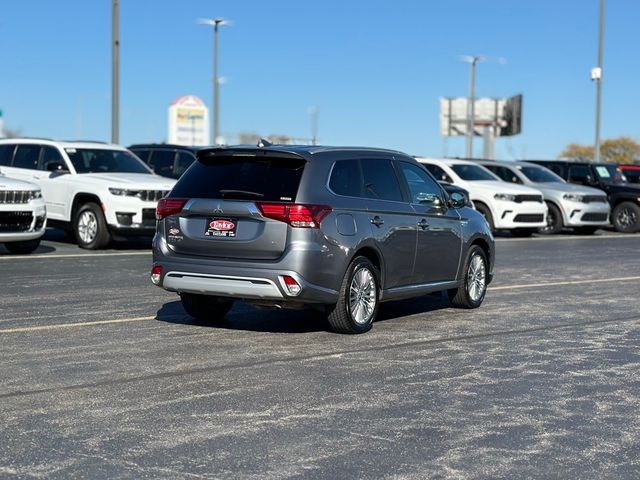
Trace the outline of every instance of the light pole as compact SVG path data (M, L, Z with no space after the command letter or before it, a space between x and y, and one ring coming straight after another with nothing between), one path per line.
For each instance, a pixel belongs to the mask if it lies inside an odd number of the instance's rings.
M212 138L213 144L217 144L220 137L219 122L219 88L218 65L218 36L219 26L228 25L228 21L219 17L218 18L208 19L202 19L198 21L199 24L208 25L213 27L214 34L213 57L213 102L212 109L213 113Z
M119 0L112 0L112 86L112 92L111 96L112 104L112 114L111 137L112 143L119 144L119 47Z
M605 11L605 0L600 0L599 15L598 57L598 65L591 73L591 78L597 82L596 99L595 139L594 154L594 158L595 162L600 162L601 155L600 146L601 103L602 92L603 58L604 23Z
M469 93L468 91L467 112L466 141L466 158L473 158L473 144L474 128L475 106L475 85L476 67L477 63L485 61L485 57L481 56L462 56L461 60L470 64Z
M311 125L312 141L312 145L317 145L317 136L318 126L319 108L316 106L309 108L310 121Z

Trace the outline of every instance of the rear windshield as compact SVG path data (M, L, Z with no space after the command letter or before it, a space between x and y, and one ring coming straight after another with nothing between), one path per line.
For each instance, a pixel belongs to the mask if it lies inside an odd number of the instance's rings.
M305 163L304 159L275 158L228 157L219 157L195 162L180 178L170 194L170 197L231 199L293 202L296 197L298 188Z

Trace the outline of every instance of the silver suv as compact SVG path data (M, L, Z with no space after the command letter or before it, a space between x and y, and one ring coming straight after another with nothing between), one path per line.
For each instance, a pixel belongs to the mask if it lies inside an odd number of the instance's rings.
M157 210L158 226L153 242L152 282L160 287L179 293L186 312L202 322L220 321L238 298L258 306L292 308L315 307L325 312L334 331L360 334L371 328L380 302L413 297L446 290L454 306L465 308L479 307L494 273L494 241L486 220L468 205L468 200L460 191L448 195L429 173L412 158L399 152L373 149L299 146L210 148L198 152L196 161L182 176L167 198L160 200Z
M588 234L594 233L598 229L609 224L610 207L608 202L606 193L601 190L585 186L568 183L548 169L532 163L522 162L487 161L478 162L506 182L524 185L538 189L543 193L548 209L546 220L547 225L539 230L542 234L553 234L558 233L565 227L573 228L576 232Z

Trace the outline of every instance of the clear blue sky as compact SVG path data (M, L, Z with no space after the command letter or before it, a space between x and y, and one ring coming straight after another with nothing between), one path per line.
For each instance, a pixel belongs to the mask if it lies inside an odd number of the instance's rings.
M598 0L460 0L456 1L396 0L250 1L236 0L121 0L121 144L167 139L167 106L176 95L195 94L211 104L212 29L195 24L198 18L222 16L235 22L220 33L220 74L229 80L221 88L221 128L224 135L243 131L304 137L310 136L308 109L314 104L320 107L319 138L324 144L390 147L421 155L464 155L464 139L445 139L438 135L438 98L467 95L468 65L459 61L461 53L507 58L507 65L488 62L478 66L477 95L495 97L524 93L523 135L496 141L499 158L555 157L568 142L593 143L595 86L589 79L589 71L596 64ZM110 0L2 0L0 7L0 104L7 127L20 129L24 135L64 138L110 139ZM604 70L603 136L640 135L638 84L640 73L637 31L640 18L640 0L608 0L607 7ZM477 153L481 154L482 141L475 141Z

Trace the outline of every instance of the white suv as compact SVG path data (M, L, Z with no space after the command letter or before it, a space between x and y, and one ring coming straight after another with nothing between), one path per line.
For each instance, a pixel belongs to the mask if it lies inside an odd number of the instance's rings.
M484 167L472 161L452 159L442 159L420 158L415 158L440 181L444 181L461 187L467 190L476 209L485 216L492 230L511 230L514 235L526 236L531 234L541 227L546 227L547 207L543 195L539 190L521 185L509 184L503 181Z
M0 240L11 253L20 254L30 253L39 247L40 239L46 230L46 210L40 188L34 184L6 177L0 171Z
M141 160L121 146L94 142L62 142L34 139L0 139L0 165L8 176L37 184L42 190L50 224L58 224L73 231L80 247L91 249L105 248L109 243L113 233L121 235L153 235L155 231L155 208L158 200L167 194L175 184L174 180L155 175Z

